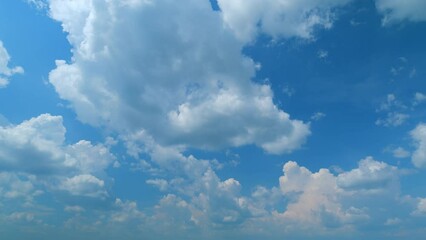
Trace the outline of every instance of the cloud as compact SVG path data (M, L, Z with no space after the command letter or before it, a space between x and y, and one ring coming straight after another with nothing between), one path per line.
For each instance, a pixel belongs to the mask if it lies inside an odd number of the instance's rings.
M40 10L42 9L46 9L48 5L47 0L26 0L27 3L32 5L36 7L36 8Z
M315 113L311 116L312 121L313 120L316 121L318 121L324 118L325 116L326 118L326 114L322 112L317 112Z
M322 50L318 50L317 55L318 58L321 59L325 59L327 58L329 54L328 51L324 50L320 49Z
M392 150L391 151L394 157L397 158L406 158L411 156L410 152L409 152L403 148L402 147L398 147Z
M389 114L388 112L386 118L376 120L375 124L379 126L392 127L396 127L401 125L406 122L407 118L408 120L410 116L407 114L396 112L390 112Z
M379 162L375 160L371 157L367 157L359 162L358 168L338 175L337 182L338 186L345 189L358 189L373 190L387 189L390 185L395 184L398 180L398 169L383 162Z
M148 153L150 157L149 164L162 170L160 174L165 178L159 179L151 179L146 182L156 187L167 194L156 208L160 212L168 212L169 205L176 201L181 203L178 205L184 206L184 210L191 218L184 220L198 226L207 226L211 227L215 226L234 225L242 223L250 214L244 198L240 192L241 186L239 182L232 178L221 180L214 170L213 161L198 159L191 155L187 156L183 155L178 148L162 146L151 140L144 139L143 133L138 133L132 138L125 139L128 143L134 146L139 146L144 149L136 152L136 157L140 154ZM169 219L165 219L166 216L161 215L152 217L158 221L163 222L176 221L171 219L176 217L180 219L182 216L173 216Z
M426 198L422 198L418 199L418 200L416 209L411 213L414 215L418 215L416 216L425 215L426 213Z
M405 123L410 117L410 115L402 112L407 110L407 106L406 106L398 100L397 100L395 95L393 94L388 94L387 97L386 101L382 102L380 106L376 111L377 112L385 112L386 114L385 118L380 118L376 120L375 124L379 126L392 127L400 126L401 125Z
M426 124L421 123L419 124L418 124L416 128L411 131L410 134L413 140L415 141L417 148L413 153L411 158L414 165L419 168L423 168L426 167Z
M80 196L85 196L89 197L102 198L106 196L107 194L104 188L104 181L99 179L92 175L86 174L82 174L84 175L79 175L68 178L63 181L59 187L59 189L68 191L71 195Z
M413 105L415 106L425 102L426 100L426 95L422 93L418 92L416 92L414 96L414 98Z
M303 144L310 133L309 125L298 120L294 120L274 103L274 96L270 86L257 84L250 80L255 77L256 65L253 60L241 54L243 46L223 24L220 13L213 11L208 1L187 0L184 4L167 1L130 1L123 3L112 1L63 1L51 0L50 5L50 16L61 23L73 48L74 55L70 63L61 60L56 62L57 66L49 75L49 79L62 99L68 100L76 112L80 120L95 126L103 126L118 132L122 135L141 130L154 137L156 142L165 146L177 145L205 149L214 149L254 144L273 154L292 152ZM310 15L311 21L318 18Z
M14 173L22 173L25 177L35 176L30 178L32 183L45 183L54 189L59 187L60 189L65 190L74 195L100 195L95 193L101 191L99 189L104 187L103 181L94 176L104 176L104 170L116 159L109 151L109 149L101 144L93 145L88 141L83 140L71 145L65 144L65 134L66 130L62 123L62 117L43 114L25 121L18 125L14 125L0 126L0 166L3 171ZM96 191L89 193L96 187L100 188ZM38 178L46 180L38 182ZM54 185L59 182L58 186Z
M341 227L346 223L369 217L364 212L351 206L345 209L342 203L344 191L339 187L338 182L339 178L330 173L328 169L321 169L315 173L310 172L307 168L301 167L296 162L287 162L283 168L284 175L279 178L281 192L291 200L284 212L279 214L280 218L293 223L294 227L299 229L304 228L323 226L336 227Z
M11 68L8 66L11 58L8 53L5 47L4 46L2 41L0 41L0 88L6 87L9 83L9 78L14 75L17 74L21 74L25 71L24 70L23 68L19 66Z
M375 0L377 10L383 15L384 15L382 21L383 25L388 25L400 22L406 20L415 22L426 21L426 14L424 10L426 7L425 1L421 0Z
M266 34L276 38L286 38L297 37L306 39L310 39L314 38L314 31L319 28L331 28L335 18L335 14L338 8L344 6L351 1L345 0L340 1L336 0L321 1L307 0L299 1L295 0L285 1L263 0L250 0L246 1L240 0L218 0L224 22L234 33L239 39L245 42L249 42L255 39L258 34Z

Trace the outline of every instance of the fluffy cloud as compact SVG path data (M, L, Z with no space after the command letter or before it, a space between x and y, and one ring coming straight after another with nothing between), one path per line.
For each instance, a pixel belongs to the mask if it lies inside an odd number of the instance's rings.
M342 203L343 190L337 185L337 178L326 169L321 169L314 174L307 169L299 166L294 162L289 162L284 165L283 170L284 174L280 179L280 187L283 194L293 200L288 205L286 210L278 216L290 222L296 222L298 226L302 222L306 227L311 226L340 226L344 223L350 222L360 218L366 218L365 213L353 207L344 210Z
M92 190L91 186L99 189L104 187L104 182L94 176L104 176L103 171L116 159L103 144L93 145L89 142L83 140L71 145L65 144L65 134L66 130L62 123L62 117L58 116L52 116L48 114L43 114L39 116L23 122L18 125L14 125L0 126L0 168L7 172L16 173L21 173L25 176L33 176L31 181L37 181L37 177L41 179L50 179L45 183L54 185L58 180L60 189L65 190L74 195L90 195Z
M330 28L335 18L335 12L336 8L349 4L350 0L329 0L325 1L305 0L286 0L282 1L270 0L218 0L224 22L235 34L239 39L248 42L254 39L260 33L267 34L275 38L281 38L298 37L307 39L311 39L316 28Z
M424 10L426 7L426 2L422 0L376 0L376 7L379 12L384 15L383 19L382 21L384 25L389 24L396 23L405 20L413 21L417 22L426 20L426 14Z
M316 229L319 235L331 230L337 230L354 231L353 226L362 227L364 223L375 225L383 225L386 219L398 213L393 212L390 206L401 206L401 197L399 193L399 169L382 162L376 161L371 156L359 161L357 168L335 175L327 169L320 169L316 172L312 172L292 161L286 163L283 167L283 175L279 179L279 185L282 196L288 203L283 213L272 209L262 220L272 222L276 221L286 225L287 231L297 231L301 229ZM380 201L386 205L386 211L376 211L375 201ZM271 189L270 194L276 195L275 190Z
M289 115L274 105L273 93L270 86L257 84L251 81L255 74L256 65L253 60L240 54L243 46L223 24L219 13L212 10L208 1L187 0L185 3L166 0L156 1L63 1L51 0L50 5L50 13L53 18L61 22L73 47L73 60L69 63L57 60L57 68L51 72L49 78L61 98L69 101L76 112L80 120L98 126L105 126L125 135L136 130L144 130L148 134L155 137L155 141L165 146L176 145L208 149L254 144L271 153L281 153L290 152L300 147L310 133L309 126L301 121L291 119Z
M59 188L67 191L73 195L80 196L95 197L99 197L101 198L106 196L107 194L104 188L104 181L97 178L91 175L87 174L82 174L84 175L79 175L68 178L64 180L61 184Z
M177 201L181 205L184 203L185 210L190 217L187 221L199 226L214 226L233 225L241 223L250 215L246 201L240 192L241 186L239 182L233 178L221 180L213 169L213 162L208 160L198 159L191 155L185 156L177 148L161 146L150 139L141 132L130 138L126 139L128 145L141 146L145 149L133 150L132 155L139 156L137 154L148 153L150 157L150 164L162 170L160 174L165 179L151 179L146 182L162 191L168 193L156 208L159 212L166 211L163 207L167 209ZM176 221L163 219L157 221L163 222ZM161 214L153 218L161 217L165 217Z
M426 167L426 124L421 123L414 129L410 132L410 134L412 138L415 142L417 146L417 148L412 155L412 161L415 166L419 168L423 168Z
M388 186L398 182L398 169L383 162L375 161L372 157L368 157L360 161L358 168L338 175L337 181L338 185L343 188L348 189L357 189L376 190L380 190L387 189L392 186Z
M18 73L22 74L25 70L23 68L19 66L11 68L7 65L9 65L10 58L11 59L5 47L4 46L2 41L0 41L0 88L7 86L9 82L9 77L13 76L13 75Z

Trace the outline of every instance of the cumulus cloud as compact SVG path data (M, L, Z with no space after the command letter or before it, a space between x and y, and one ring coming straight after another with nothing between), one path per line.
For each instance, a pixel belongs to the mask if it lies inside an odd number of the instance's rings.
M207 149L254 144L271 153L281 153L290 152L300 147L310 133L309 126L301 121L291 119L289 115L274 104L271 86L256 84L250 80L255 77L256 65L253 60L241 54L243 45L223 26L220 13L212 11L209 1L188 0L185 4L165 0L157 1L133 1L125 4L114 1L62 1L52 0L50 4L50 15L56 20L60 21L73 47L74 56L71 62L57 61L57 68L50 73L49 79L62 99L69 100L80 120L98 126L105 126L123 134L137 130L144 130L162 145L179 145Z
M364 218L366 214L361 211L354 215L352 208L344 209L341 202L342 192L337 183L337 178L326 169L321 169L315 173L310 172L307 168L301 167L296 162L289 162L284 165L283 170L284 174L280 179L280 187L284 195L294 199L293 201L289 203L286 210L279 216L291 222L295 222L299 224L305 224L305 227L314 226L341 226L345 223L353 221L359 218Z
M417 125L417 127L410 132L410 134L412 138L415 142L417 147L415 151L413 152L412 157L412 161L415 166L419 168L423 168L426 167L426 124L420 123L422 124Z
M358 167L348 171L344 171L336 176L327 169L320 169L316 172L312 172L308 169L299 165L295 162L291 161L284 164L283 169L283 175L279 179L279 184L282 196L281 198L287 199L288 204L283 212L274 211L267 218L285 224L293 230L308 229L317 229L320 235L322 230L331 229L343 229L350 230L349 226L356 226L361 227L365 223L382 225L385 217L389 215L396 214L388 209L386 213L382 211L376 211L374 201L382 201L387 207L401 204L399 200L399 170L395 167L375 160L370 156L358 162Z
M379 162L375 160L371 157L367 157L359 162L358 168L344 173L339 174L337 179L337 183L341 188L350 189L360 189L375 190L388 189L389 185L395 184L398 180L398 169L383 162Z
M156 208L158 212L167 212L170 204L175 205L177 200L190 218L185 220L197 226L214 226L233 225L242 223L250 214L245 199L240 192L241 186L239 182L232 178L221 180L214 170L213 162L208 160L198 159L191 155L187 156L181 153L179 148L161 146L147 136L142 132L131 138L124 139L130 144L144 148L145 149L133 150L137 157L138 154L148 153L150 157L150 164L162 170L163 179L151 179L146 182L157 187L162 191L168 194L160 203ZM161 213L159 216L152 216L156 218L161 218L160 222L168 222ZM178 216L171 216L174 217L182 218Z
M2 41L0 41L0 88L6 87L9 83L9 78L14 75L17 74L21 74L25 71L24 70L23 68L19 66L13 67L9 67L9 63L11 58L8 53L8 52L4 46Z
M103 171L113 162L115 158L109 151L109 149L101 144L95 145L87 141L83 140L71 145L65 144L65 134L66 130L62 123L62 117L43 114L39 116L23 122L17 125L0 126L0 168L7 172L14 173L22 173L29 176L38 176L41 178L49 178L52 185L59 181L60 188L69 192L74 195L88 195L84 190L91 191L93 189L86 189L84 185L98 187L100 188L104 186L103 181L94 177L104 175ZM36 181L37 179L33 177L32 180Z
M87 174L82 174L84 175L79 175L71 177L64 180L61 184L59 188L67 191L73 195L81 196L94 197L99 197L101 198L106 196L107 194L104 188L104 181L99 179L94 176Z
M384 16L382 20L383 25L386 25L400 22L404 20L407 20L415 22L424 21L426 20L426 14L424 10L426 7L426 2L422 0L375 0L377 10Z
M325 1L305 0L301 1L295 0L286 1L264 0L218 0L224 22L234 33L240 40L247 42L252 41L257 35L261 33L269 35L275 38L285 38L298 37L306 39L312 39L315 29L320 28L331 28L335 19L336 9L349 3L351 0L329 0Z

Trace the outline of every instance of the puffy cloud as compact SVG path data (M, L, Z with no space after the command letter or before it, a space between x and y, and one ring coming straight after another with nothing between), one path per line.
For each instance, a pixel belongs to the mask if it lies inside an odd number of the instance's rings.
M58 116L52 116L48 114L43 114L25 121L18 125L14 125L0 126L0 168L7 172L14 173L21 173L25 176L32 176L29 182L38 182L38 179L53 188L58 188L65 190L74 195L81 195L100 196L103 190L104 182L96 177L104 177L104 170L113 162L115 158L109 151L109 149L101 144L93 145L89 142L83 140L71 145L65 144L65 134L66 130L62 123L62 117ZM54 185L59 182L58 186Z
M376 7L379 12L384 15L382 21L384 25L396 23L401 21L406 20L417 22L426 20L426 14L424 10L426 7L426 2L422 0L375 0Z
M274 0L218 0L224 22L235 34L239 39L248 42L254 39L258 33L262 33L267 34L275 38L283 38L298 37L308 39L312 39L315 28L330 28L334 22L336 8L342 7L350 2L350 0L329 0L325 1L305 0L282 0L278 1Z
M307 169L299 166L294 162L289 162L284 165L283 170L284 174L280 179L280 187L283 193L294 200L288 204L286 209L280 216L289 221L296 222L298 226L301 222L307 226L341 226L343 223L352 221L358 218L363 218L365 214L361 211L354 215L352 208L344 210L341 202L341 191L336 182L336 177L326 169L321 169L314 174ZM296 227L300 228L301 226Z
M11 68L7 65L9 65L10 58L11 59L5 47L4 46L2 41L0 41L0 88L7 86L9 82L9 77L13 76L13 75L18 73L22 74L25 70L23 68L19 66Z
M144 214L138 210L137 203L132 201L123 201L120 199L116 199L114 204L115 210L112 214L111 217L111 221L114 222L128 222L129 220L136 219L140 219L144 218Z
M61 23L73 48L74 55L71 62L57 61L57 68L50 73L49 78L61 98L69 101L76 112L80 120L98 126L105 126L124 135L137 130L142 130L154 137L156 142L166 146L177 145L207 149L254 144L271 153L281 153L290 152L300 147L310 133L309 126L301 121L291 119L289 115L280 109L274 104L271 86L256 84L250 80L255 76L256 65L253 60L240 54L243 46L223 24L219 13L212 10L208 1L187 0L185 3L166 0L156 1L65 1L51 0L50 5L50 15Z
M280 187L283 197L288 200L288 204L283 212L275 212L268 218L273 218L282 223L287 223L293 230L311 228L326 230L329 229L348 229L355 225L362 226L362 222L367 222L370 224L383 224L382 219L395 213L388 208L386 214L382 211L375 211L374 199L387 199L381 203L388 205L386 207L400 205L399 186L399 170L395 167L389 165L383 162L376 161L371 156L359 161L358 167L349 171L343 172L337 175L332 174L328 169L321 169L317 172L312 172L306 168L300 166L295 162L291 161L284 164L283 171L284 175L279 178Z
M61 184L59 188L68 191L71 195L82 196L93 197L97 197L101 198L106 196L107 194L104 188L104 181L99 179L94 176L87 174L82 174L84 175L79 175L71 177L64 180Z
M61 145L64 141L65 129L62 124L62 118L58 116L52 116L48 114L44 114L23 122L20 125L0 127L0 165L2 169L14 171L22 171L30 173L47 173L54 172L67 167L64 161L64 156L61 150Z
M426 124L420 123L422 124L417 125L417 127L410 132L410 134L412 138L415 142L417 146L417 149L413 152L412 157L412 161L415 166L419 168L423 168L426 167Z
M7 200L11 200L15 201L19 198L23 200L28 203L32 201L35 196L42 194L42 191L36 189L36 188L32 182L34 176L29 176L24 174L20 174L4 172L0 172L0 199Z
M339 174L337 180L338 186L345 189L354 189L379 190L388 189L389 185L396 184L398 181L398 169L383 162L379 162L375 160L371 157L367 157L359 162L358 168L344 173Z

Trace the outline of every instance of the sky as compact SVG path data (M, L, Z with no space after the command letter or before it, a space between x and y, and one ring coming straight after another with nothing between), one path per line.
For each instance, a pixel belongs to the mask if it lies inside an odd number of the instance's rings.
M419 0L42 0L2 0L0 6L0 239L148 239L207 239L277 240L282 239L422 239L426 232L426 94L426 1Z

